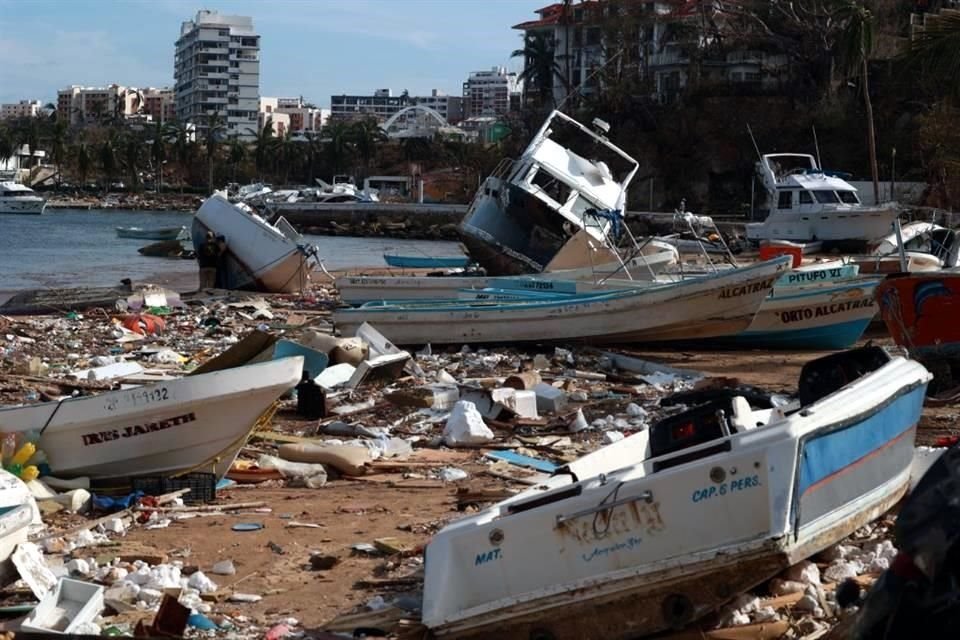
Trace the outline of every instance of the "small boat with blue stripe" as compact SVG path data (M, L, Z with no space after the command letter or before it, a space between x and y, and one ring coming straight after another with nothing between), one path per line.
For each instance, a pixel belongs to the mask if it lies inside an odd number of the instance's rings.
M469 256L429 256L399 255L386 253L382 255L387 265L398 268L421 269L462 269L468 267L471 263Z
M426 546L422 621L436 637L523 639L632 638L689 625L786 568L834 544L892 508L908 490L916 431L930 374L921 364L878 347L865 347L812 360L803 367L796 397L777 396L755 388L713 386L685 391L660 401L662 406L687 406L644 430L555 470L545 481L486 509L445 526Z

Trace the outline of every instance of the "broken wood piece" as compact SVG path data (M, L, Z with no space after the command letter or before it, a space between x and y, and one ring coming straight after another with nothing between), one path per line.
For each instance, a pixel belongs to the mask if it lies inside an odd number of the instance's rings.
M695 629L683 631L666 636L661 640L776 640L784 636L790 628L790 623L786 621L773 621L769 622L757 623L704 631Z
M137 511L154 511L170 513L202 512L231 511L250 508L250 509L264 507L268 503L261 501L251 502L224 505L210 505L194 506L172 507L160 507L138 506L134 509Z

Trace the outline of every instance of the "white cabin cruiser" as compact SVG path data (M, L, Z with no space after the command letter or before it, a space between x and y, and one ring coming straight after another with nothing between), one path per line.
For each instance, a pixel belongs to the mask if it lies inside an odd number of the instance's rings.
M684 392L672 400L692 408L665 418L649 428L560 468L543 483L441 529L426 547L422 622L438 637L523 639L628 638L687 625L791 565L831 545L890 509L908 489L915 435L930 374L921 364L874 347L866 347L810 361L802 369L797 400L779 397L751 388L709 388Z
M553 111L517 161L504 160L479 189L459 229L461 237L471 256L491 275L519 275L563 268L586 267L590 263L559 267L551 263L572 237L583 229L595 244L611 253L608 259L594 259L594 264L614 262L616 257L608 236L616 237L624 227L623 217L626 201L626 188L638 169L637 161L613 144L605 137L558 111ZM602 133L609 127L597 119L594 124Z
M206 200L194 216L191 233L195 250L199 253L208 231L224 236L226 243L226 253L221 286L230 289L242 289L276 293L294 293L304 290L312 269L310 258L316 254L316 249L306 244L302 236L282 217L272 224L265 220L244 203L232 204L220 193L216 193Z
M887 235L899 212L894 202L875 206L862 205L855 187L833 173L821 170L812 154L765 154L757 166L766 194L765 203L762 208L768 213L765 222L746 224L746 239L755 242L764 240L817 241L870 241Z
M46 200L28 187L19 183L6 181L0 183L0 214L14 214L39 215L44 212L46 205Z

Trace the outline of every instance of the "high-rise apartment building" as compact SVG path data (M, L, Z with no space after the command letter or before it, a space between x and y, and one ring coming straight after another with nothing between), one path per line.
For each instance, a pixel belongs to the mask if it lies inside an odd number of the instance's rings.
M516 73L509 72L503 67L494 67L490 70L471 72L467 80L463 85L463 113L466 118L482 116L500 116L509 112L519 105L521 86Z
M194 20L182 22L180 37L176 42L175 71L176 112L178 120L194 122L199 134L204 130L206 116L220 114L227 124L226 135L250 139L258 124L259 102L259 62L260 38L254 31L252 17L222 15L214 11L200 10Z

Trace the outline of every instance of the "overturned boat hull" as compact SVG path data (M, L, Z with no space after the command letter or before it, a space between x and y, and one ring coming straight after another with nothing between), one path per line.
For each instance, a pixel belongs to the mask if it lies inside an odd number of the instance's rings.
M199 254L208 231L226 238L226 255L224 259L223 272L219 274L224 288L250 290L277 293L295 293L301 291L309 281L310 266L308 256L298 243L299 239L293 230L272 225L253 213L249 213L230 203L220 195L214 195L207 199L196 213L192 225L192 239L195 250Z
M849 365L830 356L800 384L801 409L785 414L779 409L743 409L746 400L734 397L704 404L563 467L546 482L443 529L427 545L423 621L438 637L532 638L535 632L558 640L588 637L627 638L685 626L800 560L830 546L893 506L907 490L915 435L929 373L915 361L878 355L879 348L860 349ZM852 373L855 382L836 388ZM871 372L856 378L862 366ZM720 423L728 417L727 433Z
M0 432L40 431L41 435L36 447L45 452L53 475L64 477L86 476L92 479L121 481L136 476L166 475L195 470L215 473L218 478L224 476L258 420L282 394L296 385L301 379L303 362L300 356L280 360L197 375L140 387L40 404L0 409Z
M588 294L570 299L486 303L452 302L415 304L369 303L359 308L338 310L333 317L342 335L351 335L365 322L369 322L396 344L423 344L506 343L563 340L603 343L655 342L673 340L689 340L737 334L747 327L777 278L789 268L790 258L782 258L740 269L676 283Z

